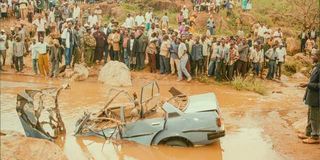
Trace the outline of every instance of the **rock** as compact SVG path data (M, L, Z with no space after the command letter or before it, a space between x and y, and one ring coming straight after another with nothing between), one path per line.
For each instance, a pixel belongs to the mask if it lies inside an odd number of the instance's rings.
M291 53L295 53L299 51L300 49L300 44L299 40L291 37L289 37L286 39L287 45L287 52Z
M294 74L293 73L292 78L297 79L303 80L308 78L303 74L299 72Z
M279 80L286 82L290 79L285 75L281 75L281 79Z
M72 69L68 68L69 69L65 69L64 74L64 78L71 78L73 76L74 72Z
M298 53L294 55L293 58L293 59L298 61L304 64L311 64L312 62L311 58L307 56L304 55L304 53Z
M78 81L82 81L87 79L89 75L89 71L84 65L80 64L75 64L73 72L75 73L73 74L71 79Z
M103 82L108 85L120 87L125 86L132 86L131 78L131 74L129 69L124 63L116 61L111 61L104 65L104 66L100 71L98 79L99 81Z
M11 131L1 131L1 159L5 160L14 159L25 159L40 160L44 159L49 160L67 160L67 158L59 146L52 142L47 140L28 137L26 137L21 134L17 132Z

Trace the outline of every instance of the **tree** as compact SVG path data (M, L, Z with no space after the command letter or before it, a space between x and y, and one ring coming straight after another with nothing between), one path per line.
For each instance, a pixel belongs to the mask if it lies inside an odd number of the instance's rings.
M295 20L302 25L303 28L310 28L313 26L319 26L320 16L320 7L319 0L288 0L289 4L293 4L294 10L295 11L294 16Z

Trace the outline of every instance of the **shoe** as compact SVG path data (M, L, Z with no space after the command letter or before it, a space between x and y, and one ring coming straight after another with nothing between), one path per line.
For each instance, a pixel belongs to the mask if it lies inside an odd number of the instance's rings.
M310 137L301 141L306 144L319 144L320 143L319 139L315 139L315 138Z
M305 134L300 133L299 135L298 133L298 138L303 140L304 139L308 139L310 137L305 135Z
M176 80L177 82L182 81L182 79L178 79Z
M190 82L192 79L190 76L187 80L187 82Z

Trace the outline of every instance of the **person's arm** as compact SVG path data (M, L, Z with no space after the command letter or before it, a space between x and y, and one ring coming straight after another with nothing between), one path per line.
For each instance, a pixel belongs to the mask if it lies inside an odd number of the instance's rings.
M320 73L319 72L320 67L315 68L319 71L316 71L316 73L310 78L316 77L317 78L317 82L309 82L306 86L308 89L316 91L319 91L320 87L320 81L319 83Z

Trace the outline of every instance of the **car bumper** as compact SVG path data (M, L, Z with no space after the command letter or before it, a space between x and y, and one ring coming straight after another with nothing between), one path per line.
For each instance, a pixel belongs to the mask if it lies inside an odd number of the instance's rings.
M225 136L225 131L223 130L219 131L213 132L207 134L207 136L208 140L212 140Z

